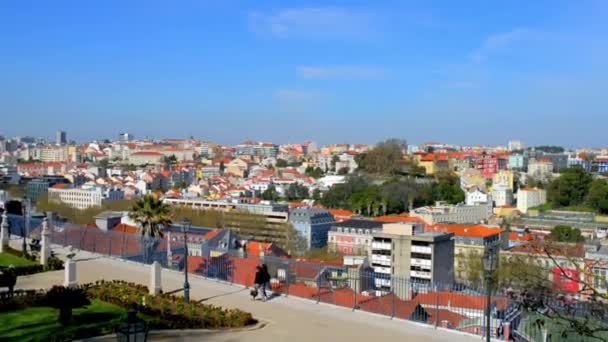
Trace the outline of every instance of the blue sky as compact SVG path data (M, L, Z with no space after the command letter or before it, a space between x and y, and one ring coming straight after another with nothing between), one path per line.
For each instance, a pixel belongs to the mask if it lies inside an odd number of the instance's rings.
M507 139L518 138L530 145L547 143L571 146L608 146L608 105L608 1L602 1L390 1L122 1L52 1L0 0L0 134L52 136L61 127L73 139L115 138L119 131L130 131L138 137L176 137L193 136L225 143L236 143L246 139L294 142L313 139L320 143L362 142L371 143L390 137L405 138L412 142L435 141L466 144L506 144Z

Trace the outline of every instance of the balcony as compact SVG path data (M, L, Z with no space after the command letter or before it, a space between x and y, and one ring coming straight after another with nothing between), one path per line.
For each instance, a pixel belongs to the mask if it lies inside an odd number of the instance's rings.
M389 267L374 267L374 272L383 274L387 274L390 275L391 273L391 268Z
M391 250L391 243L385 242L378 242L374 241L373 243L372 241L372 249L381 250Z
M411 248L411 252L415 253L432 254L432 250L431 247L427 246L412 246Z
M371 259L371 263L374 264L378 264L386 266L391 266L392 264L392 262L391 257L387 256L379 255L372 255Z
M413 271L414 270L410 271L410 276L413 277L418 278L429 279L429 281L432 277L431 272Z
M421 259L412 258L411 261L411 265L417 266L421 266L429 268L431 268L431 260Z

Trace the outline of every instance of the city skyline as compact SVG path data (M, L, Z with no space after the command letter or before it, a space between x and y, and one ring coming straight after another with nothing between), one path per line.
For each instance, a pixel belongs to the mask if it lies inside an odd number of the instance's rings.
M103 138L114 139L120 131L133 132L137 138L196 137L233 145L247 139L285 143L310 140L320 143L375 143L389 137L404 138L415 144L430 140L463 145L502 145L517 137L528 145L561 145L571 147L605 147L603 128L608 123L601 91L606 85L608 46L603 38L608 31L606 3L585 0L574 5L566 1L517 2L506 4L477 4L464 8L439 2L414 4L357 2L328 4L306 2L252 4L245 2L208 3L184 2L172 7L153 2L86 4L64 1L32 7L16 1L2 4L6 18L0 25L4 53L0 54L0 111L5 119L2 133L7 136L30 135L52 137L56 129L67 130L69 138L80 142Z

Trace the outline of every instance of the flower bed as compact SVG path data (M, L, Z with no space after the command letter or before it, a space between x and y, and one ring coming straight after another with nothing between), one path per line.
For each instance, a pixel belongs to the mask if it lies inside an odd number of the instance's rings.
M256 323L251 314L237 309L224 309L219 307L192 302L185 304L182 297L160 294L156 296L150 295L146 286L120 281L100 281L93 284L84 285L92 299L98 299L126 309L135 309L144 316L152 329L199 329L206 328L213 329L242 327Z

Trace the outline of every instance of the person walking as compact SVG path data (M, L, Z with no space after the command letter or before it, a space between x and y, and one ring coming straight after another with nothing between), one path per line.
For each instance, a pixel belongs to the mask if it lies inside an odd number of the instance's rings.
M263 291L266 296L266 289L271 289L270 280L271 280L271 276L268 270L268 268L266 264L262 264L262 268L264 284L264 289Z
M265 285L266 277L264 273L263 269L261 266L257 266L256 269L254 284L254 290L252 290L252 296L254 301L257 296L257 295L260 291L262 295L262 300L265 301L267 297L265 289Z

